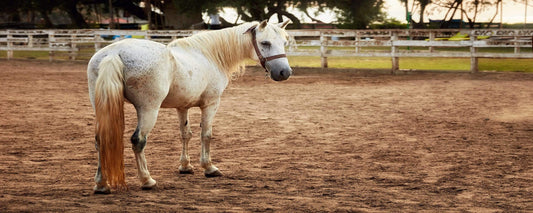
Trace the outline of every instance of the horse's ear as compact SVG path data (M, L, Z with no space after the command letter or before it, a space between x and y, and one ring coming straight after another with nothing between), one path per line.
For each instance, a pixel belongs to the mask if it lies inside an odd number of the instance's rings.
M278 23L278 26L283 29L290 23L290 20L289 19L281 23Z
M268 22L268 20L263 20L260 24L258 29L261 30L262 30L267 26Z

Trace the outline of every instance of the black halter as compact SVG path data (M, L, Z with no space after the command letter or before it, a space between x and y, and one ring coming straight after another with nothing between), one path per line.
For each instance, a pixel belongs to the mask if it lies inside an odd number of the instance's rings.
M267 73L268 71L266 70L265 63L268 61L280 58L285 58L287 57L286 54L280 54L271 56L263 57L257 45L256 32L255 28L257 27L255 26L253 26L249 28L245 33L250 32L252 36L252 40L253 46L257 56L259 59L262 66L265 70Z

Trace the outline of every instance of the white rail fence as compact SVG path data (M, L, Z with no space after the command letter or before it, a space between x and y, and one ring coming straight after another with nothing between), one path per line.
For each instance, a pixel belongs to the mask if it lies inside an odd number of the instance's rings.
M532 47L533 29L477 29L472 30L288 30L291 37L287 51L288 56L320 56L322 68L328 66L327 57L391 57L392 72L399 70L399 59L403 57L435 57L458 58L471 58L471 72L478 72L478 58L505 58L528 59L533 58ZM88 55L113 42L110 37L124 38L129 36L144 38L160 42L167 43L175 39L190 36L201 31L185 30L181 31L173 30L158 30L142 31L120 30L1 30L0 35L0 50L6 51L8 59L13 58L13 51L49 51L49 60L53 60L56 52L67 52L71 60L83 54L80 47L89 45L92 50Z

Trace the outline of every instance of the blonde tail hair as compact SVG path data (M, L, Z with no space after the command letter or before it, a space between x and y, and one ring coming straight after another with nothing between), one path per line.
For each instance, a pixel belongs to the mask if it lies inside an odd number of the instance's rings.
M123 141L124 127L124 96L123 69L124 65L121 59L118 55L110 55L103 58L98 68L99 70L95 85L95 98L96 128L96 133L98 140L99 151L101 170L103 176L111 186L117 189L126 189L124 169L124 145Z

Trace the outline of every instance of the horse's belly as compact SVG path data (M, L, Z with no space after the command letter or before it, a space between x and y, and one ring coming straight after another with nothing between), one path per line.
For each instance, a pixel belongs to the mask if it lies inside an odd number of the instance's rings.
M169 93L167 97L164 100L161 105L162 108L187 108L196 107L201 105L201 99L199 96L191 94L181 93Z
M167 96L162 103L161 107L168 108L187 108L201 106L206 102L206 94L209 87L210 87L203 77L195 77L194 75L191 77L184 78L182 77L175 77L174 81L170 84L169 92Z
M169 92L167 96L162 103L161 107L166 108L183 108L200 107L212 104L219 101L221 95L226 86L225 81L221 80L215 81L209 81L203 77L200 79L195 79L181 80L177 82L172 83L170 87Z

